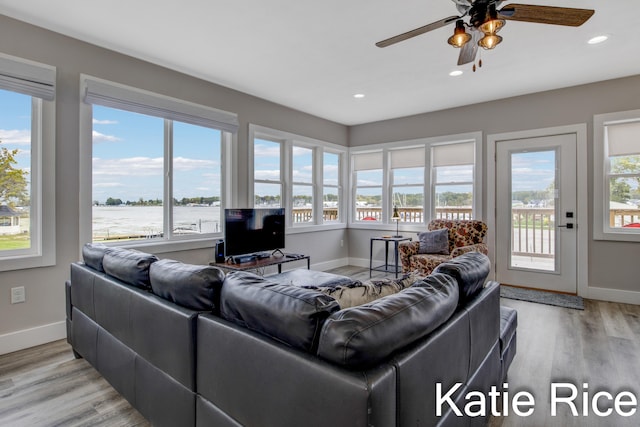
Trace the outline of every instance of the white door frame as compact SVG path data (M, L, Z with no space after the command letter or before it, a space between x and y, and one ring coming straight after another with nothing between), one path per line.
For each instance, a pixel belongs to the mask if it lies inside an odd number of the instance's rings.
M577 174L576 178L577 190L576 198L577 248L577 293L581 296L586 296L588 292L588 229L590 222L588 215L587 162L587 124L576 124L563 126L487 135L487 155L486 159L487 169L487 215L486 220L489 230L487 241L492 268L490 278L495 279L496 234L497 230L496 225L496 146L498 141L551 136L561 134L575 134L577 147L576 155L577 167Z

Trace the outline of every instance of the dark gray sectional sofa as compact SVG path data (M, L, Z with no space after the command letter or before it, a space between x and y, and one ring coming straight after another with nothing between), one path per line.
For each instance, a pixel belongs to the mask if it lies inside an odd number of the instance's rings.
M441 416L436 415L436 383L440 383L445 392L457 383L461 384L452 399L463 409L467 391L487 392L491 386L501 386L516 349L516 311L500 308L498 283L485 281L490 267L484 254L468 254L442 266L431 275L396 293L360 306L342 309L334 298L315 289L292 285L290 281L279 282L278 274L267 278L241 272L225 275L215 267L189 265L137 251L87 244L83 250L84 262L73 263L66 286L68 339L77 357L83 357L153 424L159 426L347 426L458 426L485 425L486 417L459 417L445 404Z

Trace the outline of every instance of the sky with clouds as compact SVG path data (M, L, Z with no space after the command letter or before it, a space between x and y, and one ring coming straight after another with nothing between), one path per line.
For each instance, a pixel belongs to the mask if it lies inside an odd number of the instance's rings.
M163 199L164 138L164 119L100 106L93 106L93 199L103 204L108 197L118 198L124 201ZM221 168L220 162L221 138L221 131L183 123L173 122L173 193L175 199L220 196Z

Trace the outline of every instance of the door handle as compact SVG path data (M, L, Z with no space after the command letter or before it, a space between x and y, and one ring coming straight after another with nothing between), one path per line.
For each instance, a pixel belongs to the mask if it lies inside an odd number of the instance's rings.
M574 228L574 224L572 223L568 223L565 225L559 225L556 227L563 228L572 229Z

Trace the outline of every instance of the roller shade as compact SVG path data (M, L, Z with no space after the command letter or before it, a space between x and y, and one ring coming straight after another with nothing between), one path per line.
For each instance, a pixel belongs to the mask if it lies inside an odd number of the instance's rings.
M84 101L87 103L125 110L147 115L221 130L236 133L238 129L238 119L236 114L145 91L113 83L92 78L84 78Z
M55 68L47 65L16 59L3 55L0 58L0 88L11 91L16 92L50 101L55 100L55 88L56 72Z
M403 168L424 167L425 163L425 150L424 146L422 147L412 148L408 149L394 150L390 152L391 158L391 168Z
M382 169L382 161L383 159L382 154L382 150L378 152L360 153L354 154L354 170L356 171L371 170Z
M612 157L616 156L620 156L640 154L640 121L638 121L604 126L608 151L608 155Z
M432 146L432 163L433 167L463 165L470 164L474 164L475 154L475 145L472 141L468 143L461 143Z

